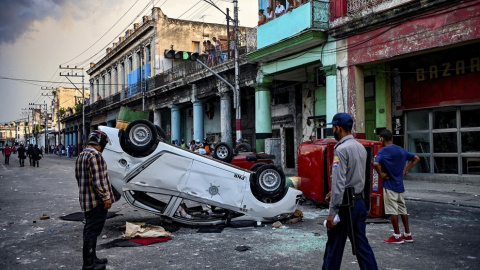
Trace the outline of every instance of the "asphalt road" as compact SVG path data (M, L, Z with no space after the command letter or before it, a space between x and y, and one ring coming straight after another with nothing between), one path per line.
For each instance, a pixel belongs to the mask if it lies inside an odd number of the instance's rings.
M326 239L326 229L321 225L327 212L308 203L301 205L305 221L293 224L285 224L287 228L274 230L270 223L263 227L226 228L220 233L198 233L198 228L166 223L156 216L133 208L122 199L114 204L112 210L118 215L107 220L103 234L106 239L99 239L98 255L109 259L108 269L321 269ZM64 221L58 217L80 211L77 186L74 176L74 159L45 155L38 168L28 166L20 168L16 157L12 157L9 165L0 164L0 269L81 269L82 222ZM480 208L416 201L407 201L410 215L410 225L415 242L398 245L382 243L392 234L391 224L383 222L368 223L367 235L372 246L380 269L480 269ZM112 246L112 241L118 241L122 233L117 227L127 222L144 221L150 224L161 225L173 232L174 238L169 241L146 246L126 247ZM358 269L358 265L351 253L350 243L347 244L341 269ZM239 245L246 245L252 249L242 252L234 250ZM46 214L50 219L39 219Z

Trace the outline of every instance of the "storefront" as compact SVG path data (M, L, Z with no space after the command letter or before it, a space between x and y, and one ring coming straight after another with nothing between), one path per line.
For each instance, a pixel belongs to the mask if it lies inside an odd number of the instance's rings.
M411 172L433 174L480 175L480 58L479 43L426 54L396 61L391 63L392 70L395 69L393 81L400 81L399 93L401 100L393 113L403 112L404 139L407 150L416 153L421 159L420 164L413 168ZM395 96L395 86L392 92Z

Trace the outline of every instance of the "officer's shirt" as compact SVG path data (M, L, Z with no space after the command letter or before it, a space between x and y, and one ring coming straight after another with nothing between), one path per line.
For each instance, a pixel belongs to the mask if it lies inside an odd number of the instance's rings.
M338 214L339 207L342 203L344 192L346 187L354 187L356 195L364 190L365 178L366 158L367 154L364 146L357 142L352 135L349 135L344 137L336 144L334 154L334 159L332 167L332 172L331 195L329 207L329 215L335 216L334 215Z

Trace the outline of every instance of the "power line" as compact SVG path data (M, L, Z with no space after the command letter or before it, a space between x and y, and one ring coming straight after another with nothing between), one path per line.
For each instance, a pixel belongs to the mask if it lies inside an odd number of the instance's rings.
M86 52L95 45L111 31L126 15L138 2L140 0L136 0L130 8L114 23L102 36L86 49L78 55L62 64L63 65L74 60L85 53Z

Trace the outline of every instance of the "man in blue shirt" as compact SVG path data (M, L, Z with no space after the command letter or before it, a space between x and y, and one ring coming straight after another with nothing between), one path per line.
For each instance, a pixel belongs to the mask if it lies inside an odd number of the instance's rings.
M384 204L385 214L390 215L390 220L394 230L394 234L389 238L384 240L384 242L401 244L405 242L413 242L408 222L408 216L404 198L404 190L403 177L407 171L417 164L420 159L419 157L405 150L401 147L393 144L393 137L391 131L383 129L380 133L380 141L383 147L379 150L375 158L374 165L375 169L383 180L382 184L384 195ZM400 215L405 229L403 236L400 234L398 222L398 215ZM410 162L406 165L406 161Z

